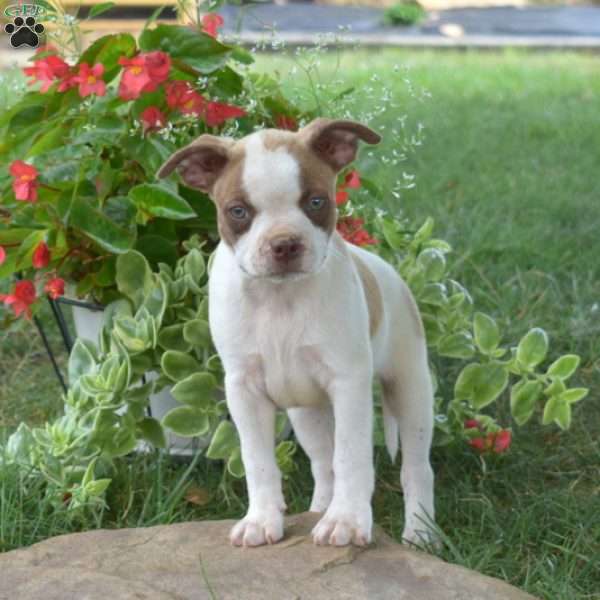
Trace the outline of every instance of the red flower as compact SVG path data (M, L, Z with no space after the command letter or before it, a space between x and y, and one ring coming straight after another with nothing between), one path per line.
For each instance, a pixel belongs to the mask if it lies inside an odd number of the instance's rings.
M97 63L91 67L86 63L81 63L79 66L79 71L73 78L73 82L79 85L79 93L81 97L86 97L90 95L95 94L102 97L106 92L106 85L101 76L104 74L104 65L101 63Z
M56 299L64 294L65 281L61 278L53 278L47 282L43 290L49 295L51 299L55 300Z
M464 427L465 429L469 429L474 428L481 429L481 425L479 421L475 419L469 419L464 422Z
M13 184L13 189L16 199L25 201L34 202L37 200L37 187L38 185L37 178L39 174L35 167L20 160L16 160L11 163L9 170L14 179Z
M168 77L171 65L171 60L168 54L160 51L141 53L132 58L122 57L118 61L124 68L119 87L119 96L125 100L132 100L139 97L141 93L155 91L160 83L164 82Z
M342 189L338 189L336 193L336 205L341 205L345 203L348 199L349 195L346 191Z
M242 109L238 107L230 105L214 102L208 102L203 116L206 123L209 127L214 127L220 125L229 119L245 116L246 112Z
M1 265L5 262L6 258L6 253L5 249L1 246L0 247L0 265Z
M203 31L212 37L217 38L217 29L224 24L224 19L219 15L215 13L208 13L203 16L201 20L203 28Z
M78 86L78 82L77 75L72 73L68 73L59 83L57 90L59 92L65 92L70 89Z
M166 125L167 121L166 117L160 109L155 106L150 106L143 111L140 116L143 126L144 133L162 128Z
M295 118L291 116L285 115L276 115L275 122L278 128L283 130L296 131L298 128L298 124Z
M33 66L24 68L23 72L33 79L28 83L31 85L37 81L41 81L42 85L40 89L41 93L45 93L49 89L56 79L61 79L67 76L69 72L69 65L63 59L58 56L52 54L42 59L34 61Z
M359 175L356 170L353 170L345 176L343 183L339 184L337 189L336 198L336 205L341 205L345 203L348 199L349 195L345 188L355 189L360 188L361 184Z
M122 56L118 61L124 68L119 87L119 96L124 100L132 100L138 98L144 88L151 83L151 79L147 69L143 55L139 55L130 59Z
M143 91L154 91L159 84L167 80L171 66L171 60L169 55L160 51L152 51L154 52L145 53L144 55L146 67L151 80L151 84L149 88Z
M474 438L468 441L469 445L478 451L479 453L492 452L497 454L502 453L508 449L512 440L512 434L510 430L500 430L502 431L489 433L484 437Z
M349 216L338 219L337 229L344 239L351 243L360 246L370 245L378 243L378 240L374 238L363 228L364 220L360 218L355 218Z
M14 289L13 294L6 295L0 294L0 301L3 301L6 306L12 306L15 316L19 317L24 312L27 318L31 318L31 313L30 306L36 301L36 292L34 284L28 280L23 280L16 283Z
M51 258L49 249L46 243L42 241L38 244L33 253L32 258L32 263L34 268L38 269L45 268L49 263Z
M493 451L496 453L501 453L507 450L511 444L512 438L512 434L510 430L502 430L496 434L494 440Z
M180 80L167 83L166 92L166 97L167 105L172 109L176 109L185 114L191 114L200 115L205 111L206 100L198 93L194 90L189 82Z
M353 170L346 175L344 183L344 187L349 187L347 188L356 189L361 187L361 183L358 171Z

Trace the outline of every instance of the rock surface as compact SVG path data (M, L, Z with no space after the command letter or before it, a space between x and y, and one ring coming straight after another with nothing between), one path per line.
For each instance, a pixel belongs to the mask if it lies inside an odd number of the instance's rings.
M313 546L309 533L319 515L306 513L287 518L285 539L277 545L252 549L237 549L230 546L227 538L232 521L205 521L137 529L103 530L59 536L29 547L0 555L0 599L43 600L176 600L332 600L524 600L532 597L502 582L400 546L378 529L375 535L375 543L366 549L319 547Z

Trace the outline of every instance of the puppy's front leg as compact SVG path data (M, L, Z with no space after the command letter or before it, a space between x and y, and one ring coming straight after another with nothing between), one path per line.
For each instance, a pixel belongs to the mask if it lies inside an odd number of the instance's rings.
M334 410L335 426L335 443L333 464L334 472L334 491L333 498L325 514L312 531L315 544L346 545L350 543L362 546L371 541L372 519L371 498L374 487L374 475L372 441L372 425L373 411L371 373L335 380L330 387L330 395Z
M237 546L256 546L279 541L283 536L283 512L286 508L281 489L281 475L275 459L275 419L276 409L273 403L255 386L248 385L247 379L242 376L225 376L225 386L228 408L237 428L240 437L242 457L245 469L249 501L249 507L246 516L233 527L230 535L231 543Z

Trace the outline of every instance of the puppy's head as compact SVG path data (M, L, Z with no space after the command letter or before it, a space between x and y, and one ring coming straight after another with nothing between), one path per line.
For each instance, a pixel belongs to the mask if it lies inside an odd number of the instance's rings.
M217 206L219 231L223 241L230 246L241 269L249 276L280 279L316 272L327 257L330 237L335 228L336 216L335 192L336 174L355 159L359 139L372 145L380 142L380 135L355 121L317 119L297 132L268 129L257 132L237 141L205 134L172 155L159 171L159 177L166 177L176 168L186 184L209 194Z

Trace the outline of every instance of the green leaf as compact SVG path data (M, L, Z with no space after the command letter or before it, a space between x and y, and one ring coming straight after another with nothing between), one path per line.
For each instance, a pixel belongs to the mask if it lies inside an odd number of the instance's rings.
M79 197L75 197L72 202L68 219L68 224L97 243L100 247L114 254L124 253L132 247L135 241L136 234L134 230L120 226L99 210L90 205L88 201Z
M468 358L472 357L475 351L472 341L472 336L467 331L463 332L459 332L442 337L438 344L438 352L440 355L454 358Z
M466 366L457 379L455 386L455 398L469 400L475 408L480 409L486 406L498 398L507 386L509 378L508 372L505 366L500 363L492 362L484 364L474 363Z
M580 357L573 354L569 354L561 357L551 364L547 371L547 374L565 380L569 378L575 372L579 365L580 361Z
M482 313L479 312L475 313L473 323L475 342L480 351L485 354L491 354L497 347L500 341L500 335L498 327L494 319Z
M420 303L423 303L435 306L444 306L448 301L445 286L441 283L427 283L424 287L418 299Z
M162 370L170 379L177 382L182 381L191 375L202 371L201 366L196 359L189 355L182 352L169 350L163 354L161 361Z
M113 324L113 330L112 335L118 338L128 351L133 352L142 352L153 346L153 341L145 328L140 327L138 322L133 317L121 316L114 319Z
M241 456L241 450L238 446L231 454L227 462L227 470L233 477L237 478L241 478L245 475L245 470Z
M104 3L97 4L92 6L89 13L89 18L93 18L102 14L106 12L115 6L115 2L102 2Z
M239 441L236 429L231 421L224 420L220 422L213 435L211 442L205 456L211 459L227 459L235 449L239 447Z
M562 430L570 428L571 418L571 411L570 404L560 396L552 396L547 402L545 406L542 421L545 426L554 421Z
M395 221L389 218L382 217L380 220L380 226L385 239L392 249L396 250L400 250L406 247L405 235L399 231L399 224Z
M435 222L432 217L428 217L418 230L414 233L414 241L421 244L430 238L433 232Z
M590 391L586 388L571 388L561 393L559 397L563 401L567 402L568 404L572 404L581 400L587 396Z
M554 421L561 429L565 430L569 428L571 424L572 411L569 403L565 402L560 402L556 411Z
M158 448L166 448L166 440L163 428L157 419L146 417L137 423L138 432L142 438L150 442L154 446Z
M108 478L103 478L105 479L100 479L89 482L84 488L87 495L93 498L98 497L104 493L110 484L112 480Z
M525 335L520 342L517 348L517 359L520 364L527 368L531 369L543 361L546 355L548 348L548 338L546 332L540 328L534 328Z
M25 155L28 159L58 147L63 143L65 137L71 130L67 123L61 122L58 126L43 132L36 139Z
M508 384L509 376L507 369L500 363L489 363L481 366L479 373L475 383L472 402L476 409L480 409L494 401L504 390Z
M120 292L131 299L136 307L140 306L147 294L149 294L153 286L153 275L147 261L143 255L136 251L131 250L117 257L116 268L116 283Z
M129 192L129 197L140 210L147 214L168 219L179 220L187 219L195 217L196 215L185 199L161 184L151 184L145 183L132 188Z
M537 402L541 395L543 384L538 381L528 381L524 380L512 387L510 399L511 413L515 421L518 425L522 425L530 419L534 411Z
M179 382L172 388L171 393L176 400L184 404L200 409L205 409L209 408L213 400L213 392L217 386L217 380L211 373L207 372L193 373L185 379Z
M434 346L438 344L443 334L443 329L439 319L432 315L427 313L421 312L421 316L425 331L427 342L429 346Z
M209 35L197 31L188 27L167 25L162 24L153 29L146 29L139 38L139 45L141 50L145 51L160 50L168 53L174 59L179 59L202 73L210 73L225 65L231 53L232 48L221 43Z
M283 440L277 446L275 452L277 463L282 473L291 473L295 468L295 464L293 458L297 448L295 442L288 440Z
M153 286L144 298L140 311L147 311L147 313L154 318L156 326L158 327L162 324L162 320L167 307L168 299L168 292L165 283L157 277L155 277Z
M461 400L467 400L472 397L474 385L479 372L480 364L476 363L472 363L465 366L457 378L455 383L454 392L455 398Z
M419 253L417 260L417 264L424 270L425 277L427 281L439 281L444 275L446 268L446 262L443 252L433 248L428 248Z
M90 341L85 339L78 338L75 343L69 357L68 368L68 376L69 382L72 386L82 375L86 375L95 372L97 364L96 359L96 349L94 344Z
M243 64L250 64L254 63L254 59L251 53L239 46L236 46L232 48L231 58L236 61Z
M162 424L170 429L178 435L185 437L191 437L203 435L208 431L210 424L208 415L204 412L201 412L194 408L189 406L185 406L175 408L168 412L162 419Z
M211 336L208 322L200 319L196 319L186 323L183 330L183 334L186 341L195 346L204 348L210 346L211 342Z
M164 350L174 350L186 353L191 350L191 344L184 339L183 333L184 323L177 323L177 324L162 328L158 336L158 343Z
M204 258L201 252L196 249L192 249L186 256L184 260L184 269L185 273L190 275L195 282L199 283L206 272L206 266Z
M566 390L566 386L562 379L555 377L551 377L551 383L545 388L544 393L549 396L557 396Z

